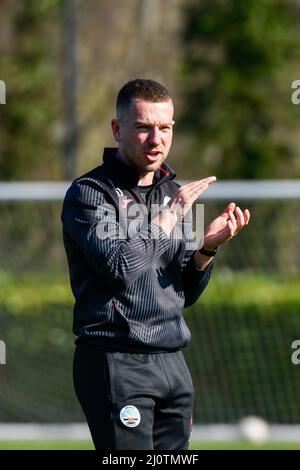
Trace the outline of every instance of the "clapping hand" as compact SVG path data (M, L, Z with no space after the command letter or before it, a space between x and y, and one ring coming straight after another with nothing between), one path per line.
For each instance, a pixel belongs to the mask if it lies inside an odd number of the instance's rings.
M212 221L208 226L205 231L204 238L204 245L203 245L206 250L213 250L226 241L230 239L236 235L241 229L249 223L250 217L250 213L248 209L245 209L244 212L232 201L225 209L222 214Z

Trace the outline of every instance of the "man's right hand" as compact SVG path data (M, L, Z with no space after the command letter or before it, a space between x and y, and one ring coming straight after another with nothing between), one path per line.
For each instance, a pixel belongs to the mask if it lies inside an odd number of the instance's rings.
M187 184L179 188L171 199L168 204L172 212L176 214L178 220L183 219L186 214L193 204L198 198L208 187L208 186L216 181L216 176L211 176L204 179Z
M208 187L208 186L216 181L216 176L211 176L204 179L186 184L180 187L168 203L167 207L162 210L151 222L161 226L161 227L169 236L178 221L182 220L193 204L198 198Z

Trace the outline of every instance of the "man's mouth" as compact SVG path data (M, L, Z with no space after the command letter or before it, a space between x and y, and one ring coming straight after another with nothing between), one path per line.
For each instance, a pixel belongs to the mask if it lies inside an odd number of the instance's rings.
M146 157L150 162L154 162L160 157L161 153L160 151L156 151L152 150L153 151L145 151L144 154Z

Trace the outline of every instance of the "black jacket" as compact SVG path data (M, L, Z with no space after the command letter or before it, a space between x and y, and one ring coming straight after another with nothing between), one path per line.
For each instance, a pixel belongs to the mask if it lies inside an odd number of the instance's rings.
M178 349L186 346L190 340L190 333L182 314L183 307L193 304L205 288L210 278L212 263L205 271L199 271L195 268L192 256L193 251L186 248L186 239L175 238L175 228L169 238L158 225L151 223L150 204L164 204L178 190L178 184L172 181L176 174L165 162L154 175L154 185L145 205L138 188L138 174L135 167L128 165L117 157L117 149L105 149L103 159L104 163L74 181L65 196L62 214L64 242L68 260L71 285L75 300L73 331L78 337L77 342L85 341L96 342L108 350L143 351L152 352ZM142 218L137 219L136 203L149 214ZM138 227L137 220L143 221ZM187 218L185 223L190 223Z

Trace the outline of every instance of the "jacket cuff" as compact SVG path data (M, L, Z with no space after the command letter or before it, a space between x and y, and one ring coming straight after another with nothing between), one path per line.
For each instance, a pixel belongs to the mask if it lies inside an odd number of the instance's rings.
M212 258L208 265L203 269L200 269L195 260L194 254L192 255L193 259L193 264L195 269L199 272L203 272L207 271L211 267L214 262L214 258Z

